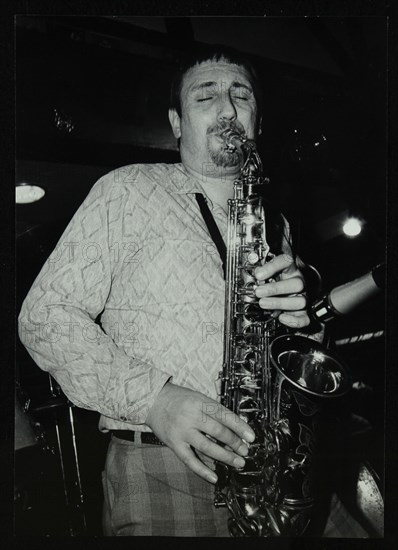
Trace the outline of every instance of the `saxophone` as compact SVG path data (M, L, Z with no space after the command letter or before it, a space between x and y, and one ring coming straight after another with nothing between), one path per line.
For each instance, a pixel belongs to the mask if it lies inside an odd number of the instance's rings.
M274 257L267 242L264 206L261 188L270 180L262 177L262 163L253 141L234 129L228 128L221 133L228 151L234 152L239 147L245 157L239 177L234 183L234 198L229 201L226 270L223 368L220 373L221 403L246 421L256 433L256 440L249 445L249 451L244 468L238 469L216 462L217 481L215 489L214 506L228 506L230 517L228 525L231 536L269 537L274 536L302 536L310 524L316 498L315 460L317 419L321 401L346 394L351 385L348 372L334 354L310 338L289 333L279 322L275 313L262 310L254 293L256 281L253 270Z

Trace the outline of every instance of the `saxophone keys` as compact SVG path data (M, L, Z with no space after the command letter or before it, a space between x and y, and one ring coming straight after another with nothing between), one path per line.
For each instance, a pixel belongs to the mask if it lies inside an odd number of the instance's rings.
M259 260L259 255L255 252L253 251L248 254L247 259L248 263L252 265L257 263Z

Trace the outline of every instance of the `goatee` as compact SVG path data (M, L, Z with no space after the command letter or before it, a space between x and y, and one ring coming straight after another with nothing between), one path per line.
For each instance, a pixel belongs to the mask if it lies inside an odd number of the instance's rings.
M243 161L243 156L241 151L237 149L231 153L225 146L222 146L217 150L213 148L208 143L208 151L211 159L214 164L219 167L225 168L230 167L237 166Z
M230 150L225 143L215 142L211 139L214 136L220 137L222 132L228 129L232 129L242 133L244 130L243 126L237 123L229 123L221 121L208 128L207 133L208 136L207 145L209 155L212 161L216 166L224 168L238 166L243 160L243 154L240 148L237 148L233 151Z

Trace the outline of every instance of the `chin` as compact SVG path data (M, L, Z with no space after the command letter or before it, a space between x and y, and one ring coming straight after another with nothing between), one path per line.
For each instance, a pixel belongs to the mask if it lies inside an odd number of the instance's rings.
M210 157L212 161L217 167L228 168L238 168L241 166L243 159L242 153L236 149L234 152L227 152L225 148L221 148L218 150L209 150Z

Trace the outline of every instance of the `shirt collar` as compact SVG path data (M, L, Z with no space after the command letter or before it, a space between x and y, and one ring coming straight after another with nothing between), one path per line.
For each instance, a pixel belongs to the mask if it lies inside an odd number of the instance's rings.
M208 197L199 180L187 172L182 163L178 163L174 165L175 170L172 177L173 181L173 188L171 189L171 193L176 194L191 194L200 193L204 195L207 201L210 208L213 209L213 204L209 197Z

